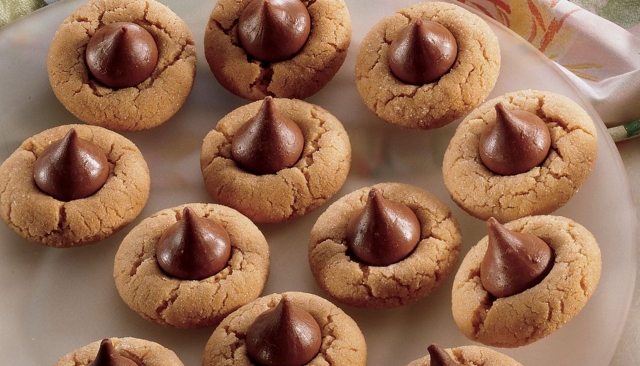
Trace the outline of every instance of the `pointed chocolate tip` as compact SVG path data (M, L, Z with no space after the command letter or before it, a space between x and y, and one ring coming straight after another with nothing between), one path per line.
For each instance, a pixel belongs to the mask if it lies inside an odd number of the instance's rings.
M287 297L283 296L275 307L265 311L256 318L249 328L246 336L247 352L254 361L261 365L304 365L314 358L319 351L322 341L322 333L319 325L310 313L292 303Z
M194 220L197 216L191 207L187 206L183 208L182 214L180 220L184 222L190 227L193 225Z
M460 366L461 364L456 361L447 353L445 349L441 347L437 344L432 344L428 347L428 351L430 356L430 366Z
M502 102L498 102L494 107L499 117L500 118L504 118L505 114L509 112L508 111Z
M110 339L103 339L100 344L100 346L95 359L87 366L138 366L138 363L131 359L125 356L119 354Z

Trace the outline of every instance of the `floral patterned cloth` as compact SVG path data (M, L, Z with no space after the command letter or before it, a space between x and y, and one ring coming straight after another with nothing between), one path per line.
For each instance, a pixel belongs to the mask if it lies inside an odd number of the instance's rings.
M529 42L558 64L575 83L591 103L607 125L612 126L640 119L640 0L457 0L462 3L475 8L505 25ZM36 9L59 0L0 0L0 26Z
M457 0L477 9L505 25L537 48L552 60L556 62L567 75L579 88L591 103L607 125L612 126L640 119L640 46L640 0L576 0L572 2L564 0Z

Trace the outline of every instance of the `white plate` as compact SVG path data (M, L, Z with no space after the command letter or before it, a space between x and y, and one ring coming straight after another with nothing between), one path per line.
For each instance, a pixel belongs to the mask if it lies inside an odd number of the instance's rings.
M132 336L156 341L175 351L186 365L200 365L202 351L212 329L180 330L162 327L142 319L121 301L112 282L113 257L121 240L137 222L161 209L189 202L211 202L204 189L199 166L200 143L206 132L214 127L218 119L236 107L246 103L220 87L209 70L202 52L203 32L214 1L163 1L191 26L198 48L198 75L190 99L174 118L154 130L124 134L140 147L150 166L152 178L151 198L138 220L108 240L87 247L61 250L48 248L25 242L4 225L0 225L0 310L0 358L5 364L34 365L52 364L61 356L92 341L113 336ZM488 21L500 39L503 67L492 97L511 91L530 88L546 90L569 96L585 107L597 122L599 136L598 159L593 173L577 195L557 213L574 219L592 231L600 243L603 256L603 272L598 289L583 311L563 328L542 341L519 349L501 350L527 365L608 365L616 347L629 309L634 284L636 265L635 231L637 226L628 183L619 155L600 120L555 66L523 40L495 22ZM368 111L357 95L354 82L354 58L363 35L381 18L414 1L348 1L354 28L353 39L346 63L332 82L309 101L323 106L341 119L350 135L354 151L353 165L350 177L335 199L360 187L381 181L399 181L425 187L451 206L463 229L463 254L485 234L484 223L462 212L449 198L441 177L441 158L456 124L431 132L406 131L381 121ZM49 43L59 24L84 1L66 0L49 6L0 29L0 161L6 159L27 137L56 125L79 122L56 100L49 85L45 66ZM428 345L436 342L448 348L471 343L455 328L450 309L451 278L430 296L411 306L392 310L361 310L342 306L361 326L368 344L370 365L402 365L425 354ZM261 225L272 249L272 270L264 293L301 290L325 296L314 282L307 263L308 231L326 205L305 217L284 225Z

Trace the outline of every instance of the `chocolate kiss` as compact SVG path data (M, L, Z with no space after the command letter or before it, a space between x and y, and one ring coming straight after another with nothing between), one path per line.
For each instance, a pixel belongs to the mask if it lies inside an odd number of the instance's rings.
M120 355L116 350L112 343L109 339L103 339L101 342L100 347L96 356L96 358L87 366L138 366L138 363L127 357Z
M552 250L543 240L532 234L511 231L501 224L495 218L491 218L487 220L488 232L488 246L480 268L481 283L487 291L497 298L510 296L524 291L540 283L553 267L554 261L554 255Z
M284 295L278 305L274 308L266 311L257 317L249 328L246 337L247 352L253 361L264 366L276 365L281 366L298 366L306 364L316 356L320 349L322 338L320 327L311 314L291 303Z
M156 256L158 264L168 274L174 277L185 280L200 280L214 275L226 267L231 254L231 242L228 234L224 227L210 219L197 216L190 207L185 207L181 219L168 228L160 238L156 247Z
M300 158L304 145L304 137L298 125L292 120L282 115L277 111L272 97L266 97L256 116L251 119L241 126L233 137L231 149L233 158L244 169L255 174L272 174L294 165Z
M309 37L311 20L307 7L299 0L253 0L243 10L239 18L237 32L242 46L248 54L259 60L267 62L279 61L288 59L295 55L303 46Z
M117 22L108 24L98 29L90 39L86 47L85 56L87 66L92 76L104 85L114 88L120 88L136 86L149 77L155 68L158 60L158 48L153 36L144 28L138 24L126 22Z
M523 110L508 110L501 102L495 105L496 113L496 121L485 128L480 136L479 155L484 165L495 173L503 175L512 175L526 172L542 163L546 158L550 149L551 139L549 130L544 121L534 114Z
M34 166L34 180L39 189L49 195L61 201L69 201L89 197L103 186L109 175L109 167L108 160L104 152L92 142L78 137L76 129L70 129L62 139L53 142L43 150L36 160Z
M413 251L420 239L421 231L420 223L414 213L406 205L385 199L378 189L372 188L369 192L366 205L361 211L353 215L348 222L346 238L349 248L357 258L367 264L377 266L386 266L397 262L403 259Z
M439 23L420 19L416 19L401 29L391 42L388 53L389 68L396 77L404 82L415 85L421 85L430 83L438 79L450 70L457 58L457 43L452 33L445 27Z
M438 344L433 344L428 347L428 351L430 355L430 366L461 366L461 364L452 359L450 355L442 348Z

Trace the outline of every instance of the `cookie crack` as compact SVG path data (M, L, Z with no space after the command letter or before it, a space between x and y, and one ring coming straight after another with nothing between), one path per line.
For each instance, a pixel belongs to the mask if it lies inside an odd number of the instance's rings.
M477 307L473 311L471 319L471 324L473 329L472 333L473 337L477 339L482 330L484 326L484 322L486 318L488 312L491 307L496 299L490 294L486 293L484 298L479 302ZM470 276L471 280L479 282L479 268L477 272Z
M413 17L405 11L403 10L405 9L402 9L395 14L398 15L399 15L405 18L407 22L408 23L412 21L413 19Z
M374 71L374 69L378 67L383 61L382 61L385 56L386 58L387 53L385 51L385 47L383 46L387 45L388 46L389 45L384 42L383 43L379 45L378 49L375 52L378 56L375 61L367 71L367 75L368 74ZM359 80L363 78L365 77L360 77Z
M249 86L251 90L257 89L263 95L275 97L275 94L269 90L271 83L273 78L274 72L269 63L259 63L260 72L256 78Z
M228 36L232 39L232 43L236 44L233 41L234 37L231 37L233 29L235 29L238 22L238 18L237 18L232 21L232 22L230 27L228 28L224 27L221 22L216 19L212 19L211 23L215 26L223 33ZM223 8L225 7L219 2L218 5L219 6Z
M60 202L60 205L58 209L58 220L56 228L55 228L48 232L43 234L42 238L46 241L50 238L54 236L58 236L64 234L67 230L65 229L66 217L66 208L64 203ZM36 237L37 235L29 230L31 228L26 228L25 230L28 234L29 237ZM73 232L69 231L68 234L73 234ZM64 235L68 237L73 235Z
M283 175L282 177L289 190L291 194L292 201L289 205L289 212L287 216L290 217L294 215L300 209L299 198L301 195L297 188L295 183L288 179L287 175ZM308 187L308 182L307 185Z
M145 259L144 260L145 252L141 249L137 254L135 258L131 263L131 266L129 270L129 274L128 276L131 282L137 274L138 270L142 265Z
M320 141L324 135L328 132L327 128L325 127L326 121L319 117L319 113L318 109L314 105L311 109L309 113L310 118L318 122L317 125L318 129L320 129L316 136L309 140L309 144L311 147L311 151L305 155L304 161L307 168L314 164L314 157L313 155L317 152L321 151Z
M305 178L305 182L308 191L315 200L321 199L322 200L327 198L320 192L316 192L312 186L312 176L310 169L315 163L315 154L321 153L323 147L321 147L320 142L322 138L328 131L325 126L326 122L324 119L319 117L319 110L315 106L309 111L310 118L318 122L317 126L321 131L317 133L317 135L310 139L308 143L311 147L309 152L307 153L302 161L302 166L298 168Z
M170 292L168 297L164 299L163 299L162 303L154 310L160 319L165 320L165 314L164 314L166 311L176 300L178 298L180 285L178 284L178 285L173 287Z
M366 291L369 298L375 298L373 291L370 285L369 284L370 270L369 266L366 265L361 263L358 263L360 269L362 273L362 277L361 284L362 286Z
M411 287L411 283L404 283L401 278L397 277L395 273L391 273L387 275L383 273L382 276L386 279L392 281L395 285L396 290L399 287L403 289L408 293L412 293L413 291ZM404 304L407 300L402 297L398 295L394 296L376 296L376 298L386 300L395 300L394 302L398 304ZM431 277L428 273L424 272L417 272L415 277Z
M377 114L382 109L388 108L390 103L397 101L399 99L413 99L422 87L414 86L409 91L393 92L387 98L383 99L382 98L375 103L374 108ZM424 113L429 113L430 107L425 105L426 112ZM400 102L397 103L400 104Z
M328 352L329 350L338 348L340 345L339 343L334 345L336 339L338 338L335 334L335 325L337 321L334 318L334 314L330 313L326 317L326 323L322 329L322 340L320 353L323 359L329 363L329 365L334 365L336 363L332 356L332 353Z

